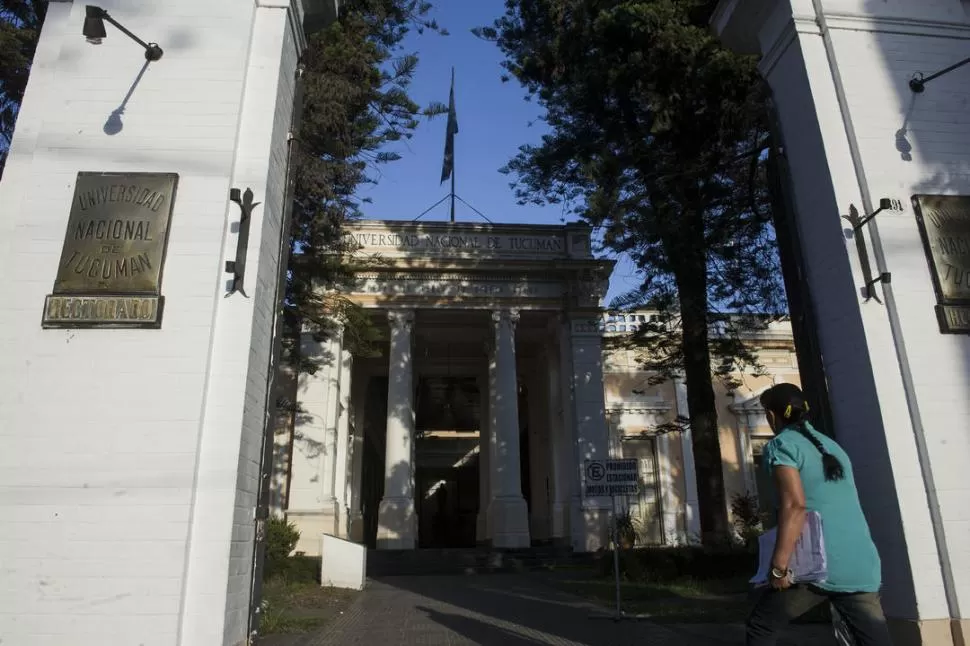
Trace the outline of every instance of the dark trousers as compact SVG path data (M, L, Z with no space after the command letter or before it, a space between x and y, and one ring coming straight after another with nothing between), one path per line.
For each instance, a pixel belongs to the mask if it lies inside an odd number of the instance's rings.
M747 621L746 646L775 646L779 635L792 620L804 614L816 606L828 600L841 615L854 639L857 646L892 646L891 640L878 593L835 593L808 586L797 585L785 590L767 589L760 598Z

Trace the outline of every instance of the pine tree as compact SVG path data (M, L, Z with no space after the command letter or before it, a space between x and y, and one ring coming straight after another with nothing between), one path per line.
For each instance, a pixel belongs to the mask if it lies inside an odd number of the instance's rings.
M0 176L1 176L11 141L16 119L26 86L30 68L47 8L47 0L4 0L0 9Z
M290 250L291 254L284 307L285 357L302 371L312 371L317 367L298 355L300 331L308 331L323 339L338 324L343 326L346 344L358 355L371 354L379 335L366 312L342 295L362 262L354 257L354 246L343 236L344 223L360 217L364 201L357 196L360 188L375 181L381 165L401 158L388 148L412 137L421 117L432 117L448 111L440 102L421 109L407 94L418 63L417 55L402 51L401 42L410 30L448 33L426 17L432 5L421 0L350 0L342 3L339 20L311 37L305 56L305 91L298 139L300 144L294 167L295 193Z
M507 0L505 14L478 34L495 42L507 58L503 66L544 109L549 132L537 145L524 145L505 170L513 175L521 202L563 203L602 232L606 247L629 255L643 275L642 286L620 299L620 307L650 307L661 314L634 338L648 367L662 379L679 372L685 377L696 467L702 532L705 542L724 540L729 534L713 381L739 363L753 361L750 345L742 342L746 329L764 319L754 313L783 311L784 305L763 170L768 134L755 60L723 50L706 25L715 2L697 0Z

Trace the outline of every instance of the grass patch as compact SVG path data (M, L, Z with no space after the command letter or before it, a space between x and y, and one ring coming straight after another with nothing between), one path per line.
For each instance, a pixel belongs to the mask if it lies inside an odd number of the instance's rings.
M707 624L744 622L755 602L757 597L745 578L710 580L685 578L654 582L645 581L621 582L621 601L623 610L628 613L648 614L657 623L700 623ZM613 609L615 602L615 585L613 577L596 577L584 579L565 578L558 581L563 590L608 608ZM794 623L824 623L830 621L826 603Z
M321 628L340 616L358 596L359 592L320 586L318 583L304 582L289 582L283 579L274 579L263 583L263 606L260 630L261 635L304 633Z

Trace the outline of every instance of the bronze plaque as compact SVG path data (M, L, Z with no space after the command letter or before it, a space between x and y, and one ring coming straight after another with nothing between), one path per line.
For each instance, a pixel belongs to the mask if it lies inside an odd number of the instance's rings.
M929 263L939 304L970 304L970 196L915 195L912 200Z
M78 174L64 243L52 294L44 304L43 327L158 327L161 321L162 301L160 289L170 222L179 175L171 173L105 173L83 172Z
M958 334L965 334L970 333L970 307L966 306L950 305L939 305L936 307L939 324L941 331L945 333Z

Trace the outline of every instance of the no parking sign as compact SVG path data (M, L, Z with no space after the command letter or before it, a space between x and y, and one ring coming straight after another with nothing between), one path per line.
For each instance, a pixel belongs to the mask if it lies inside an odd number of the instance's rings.
M639 494L639 477L637 459L610 459L606 460L585 460L584 497L593 497L634 496Z

